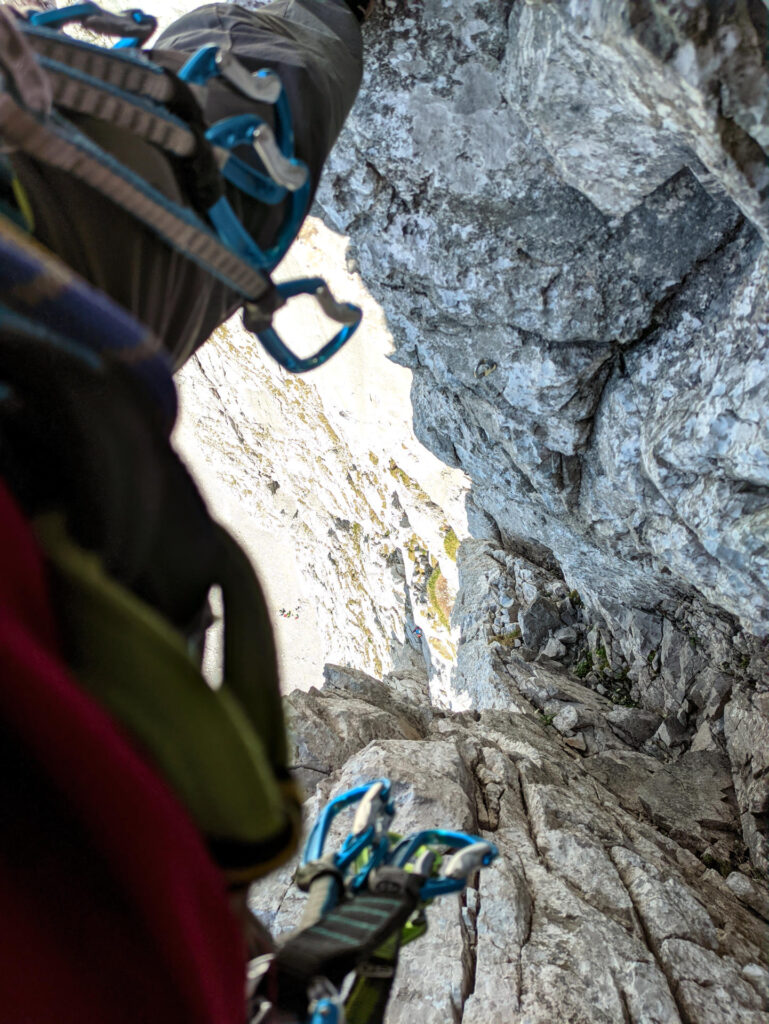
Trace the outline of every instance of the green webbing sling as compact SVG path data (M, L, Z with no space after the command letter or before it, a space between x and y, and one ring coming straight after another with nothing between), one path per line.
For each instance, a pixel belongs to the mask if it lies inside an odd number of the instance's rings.
M222 584L226 613L225 681L217 691L210 688L189 655L184 640L161 615L107 575L98 557L80 548L68 537L60 515L49 515L37 521L36 530L52 570L52 584L68 660L83 687L130 732L181 799L233 880L245 880L263 875L294 852L300 829L300 799L286 772L286 742L279 694L259 686L258 667L269 626L259 587L247 560L233 540L222 533Z
M358 969L353 987L345 1002L345 1014L347 1024L381 1024L386 1010L397 967L399 953L402 945L402 933L398 932L376 949L365 965Z

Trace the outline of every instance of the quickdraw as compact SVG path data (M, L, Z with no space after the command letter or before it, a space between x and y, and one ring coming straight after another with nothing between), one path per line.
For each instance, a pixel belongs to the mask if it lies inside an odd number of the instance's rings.
M499 854L494 844L475 835L444 829L425 830L403 838L389 831L395 813L390 780L378 779L337 796L322 810L308 838L296 880L308 896L300 928L283 943L276 954L258 958L251 966L252 1024L268 1018L272 1004L295 1015L295 1020L304 1024L381 1024L395 974L400 948L425 934L427 926L426 908L435 897L462 891L476 871L491 864ZM327 839L336 815L353 806L356 810L351 830L335 852L324 853ZM274 1004L263 995L268 977L278 994Z

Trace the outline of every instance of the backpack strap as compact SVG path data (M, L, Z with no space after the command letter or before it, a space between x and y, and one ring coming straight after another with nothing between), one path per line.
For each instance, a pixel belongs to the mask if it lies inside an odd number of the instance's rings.
M0 471L35 524L38 539L45 550L67 661L84 689L126 729L176 793L208 841L210 851L234 885L265 874L288 857L297 844L301 826L300 797L287 772L287 748L274 645L265 600L247 557L211 516L167 440L147 414L148 404L117 362L110 365L92 350L49 327L0 307ZM208 687L179 629L216 582L222 587L225 611L224 684L217 690Z
M95 44L75 39L40 23L44 14L63 13L64 10L31 15L29 23L18 22L26 39L38 55L98 79L118 89L141 96L159 103L170 102L174 91L173 82L164 69L151 61L139 50L111 50Z
M265 348L290 372L301 373L320 365L347 342L363 317L358 307L334 301L324 283L311 279L276 288L268 275L290 246L305 215L310 192L306 169L294 157L290 112L282 88L278 94L273 74L250 76L231 55L208 52L194 55L177 76L134 50L107 50L70 39L49 28L74 20L112 32L116 17L88 3L62 10L31 15L31 25L0 8L0 62L8 73L0 95L0 134L7 145L75 177L120 206L176 250L243 297L246 329L254 329ZM206 221L193 209L175 203L101 148L59 113L56 106L102 118L133 131L178 157L195 161L213 144L216 164L204 161L205 188L197 193ZM204 140L199 135L200 110L191 98L190 86L208 81L215 74L262 99L276 95L276 132L257 117L236 118L208 129ZM279 338L272 327L273 314L289 299L301 294L313 294L340 328L334 337L310 358L297 357ZM226 198L218 173L254 198L275 203L287 196L287 215L273 247L264 253L243 227ZM199 129L185 130L185 120L161 107L181 95L188 109L195 108ZM251 143L266 172L263 176L231 153L232 148ZM116 22L122 32L149 28L141 12L132 11Z
M172 201L99 147L53 109L46 111L47 117L30 110L7 90L0 93L0 132L7 144L42 162L68 173L100 192L149 228L168 244L250 301L258 303L272 290L272 283L263 273L224 243L191 210ZM37 64L39 76L44 76L46 72Z
M117 88L99 79L43 56L38 62L46 72L52 88L54 103L58 108L106 121L117 127L127 130L176 157L192 157L198 145L198 140L185 122L154 102Z
M65 334L69 344L78 343L81 348L116 364L126 367L151 397L162 422L170 432L177 413L177 397L171 374L170 360L157 337L106 296L80 278L61 261L35 242L20 226L4 216L0 216L0 295L5 302L0 307L0 324L4 326L25 320L28 329L44 335Z

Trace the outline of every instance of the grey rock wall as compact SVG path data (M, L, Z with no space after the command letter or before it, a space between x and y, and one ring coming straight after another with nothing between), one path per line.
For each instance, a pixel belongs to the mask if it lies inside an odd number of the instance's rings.
M607 615L597 620L575 590L569 591L555 563L530 550L506 551L493 542L478 540L463 543L459 559L460 590L453 614L460 633L454 685L474 709L536 708L572 749L586 757L603 757L601 780L629 811L643 807L648 784L655 790L664 783L672 787L666 820L679 841L708 863L736 866L749 855L757 869L767 872L769 806L768 655L767 648L713 608L705 610L693 603L667 606L663 614L627 613L619 623ZM708 824L684 811L681 801L701 799L712 778L714 786L730 790L730 825L711 816Z
M710 750L729 757L744 839L756 865L765 867L769 796L766 634L769 629L769 255L767 7L752 0L713 4L666 0L513 0L430 0L418 5L389 0L366 34L370 60L362 94L332 159L319 199L324 218L351 238L349 261L384 310L398 347L396 359L413 369L414 424L419 439L449 465L461 467L473 482L468 508L473 535L500 553L506 595L489 596L483 552L468 549L455 622L467 617L453 685L474 706L502 709L548 691L548 662L567 667L598 699L635 705L626 728L662 761ZM574 748L611 745L622 728L589 721L598 711L590 701L549 694L569 707L554 709L554 723L577 722L565 731ZM521 641L495 650L488 633ZM573 591L580 605L565 608Z
M648 608L670 593L692 587L757 631L765 631L769 604L765 547L769 469L767 422L767 259L760 240L769 230L769 170L766 159L767 75L760 4L693 5L680 2L498 3L437 1L415 6L392 4L368 34L369 68L363 93L332 160L319 203L329 219L352 236L351 258L385 310L400 346L398 358L414 368L415 425L425 445L472 476L475 501L492 514L503 534L537 540L553 551L566 576L588 598Z
M404 833L437 826L475 830L499 846L500 860L480 874L462 897L444 897L429 907L429 933L404 952L387 1019L388 1024L421 1020L433 1024L546 1024L567 1020L576 1024L735 1024L761 1024L769 1007L769 957L765 941L769 922L769 891L746 863L734 870L702 855L715 834L736 843L739 830L729 771L719 754L701 753L669 767L634 749L639 739L618 729L601 753L587 754L569 744L571 729L559 728L519 693L516 707L453 714L428 705L425 672L381 682L358 672L327 665L324 689L293 693L287 700L294 734L294 762L308 789L308 823L330 796L381 775L392 778L398 811L394 826ZM292 883L293 864L253 889L250 904L279 937L297 925L304 899ZM594 730L605 712L585 688L569 683L565 668L549 668L549 681L563 685L558 695L590 719Z
M406 831L441 825L480 831L500 846L500 861L455 898L431 906L429 935L404 953L388 1024L761 1024L769 1012L769 150L766 45L769 8L762 0L385 0L365 31L369 60L361 96L332 156L316 211L339 235L309 224L283 270L298 276L314 271L366 308L369 326L332 365L302 381L285 378L232 325L186 370L187 457L211 470L207 494L219 513L253 542L284 647L307 648L288 685L315 683L326 660L324 687L286 696L293 769L308 793L307 822L335 792L384 774L395 780L399 828ZM294 864L254 888L252 906L281 936L298 922L303 898L292 883ZM409 429L404 429L404 366L414 373L411 387L415 436L448 466L463 470L472 487L460 516L465 477L437 474ZM345 237L352 283L338 272ZM398 366L380 363L393 334Z

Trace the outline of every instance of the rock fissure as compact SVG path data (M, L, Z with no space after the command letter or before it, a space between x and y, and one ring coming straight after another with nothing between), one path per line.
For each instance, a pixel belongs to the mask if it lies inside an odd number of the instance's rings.
M521 799L527 833L533 848L540 862L546 867L547 861L539 847L537 840L536 832L531 817L526 790L526 784L516 764L516 771L518 782L518 789Z
M484 763L480 762L472 768L477 788L477 796L478 826L480 831L494 833L499 826L500 803L504 795L504 786L493 776Z
M673 291L663 296L651 310L647 323L637 336L622 344L623 352L628 353L653 340L656 333L672 327L673 323L667 324L666 320L677 320L685 309L682 300L688 290L705 271L718 276L718 264L726 255L730 247L743 235L748 239L757 239L757 232L743 217L739 217L734 225L718 242L714 249L697 260L678 283Z
M627 998L624 992L620 986L617 986L617 992L619 999L622 1012L622 1016L623 1024L634 1024Z
M743 984L722 945L734 949L740 965L764 962L757 916L737 910L736 891L759 906L761 887L747 881L734 889L704 878L698 861L655 828L619 811L610 788L587 772L589 761L559 762L559 746L532 716L518 712L435 713L422 737L405 738L392 728L409 703L420 700L418 687L397 694L357 673L337 667L328 671L325 690L291 696L295 744L330 757L331 774L323 785L323 799L364 779L386 775L396 780L396 803L406 796L404 829L442 824L473 829L481 825L482 794L499 785L499 818L492 837L502 853L498 865L481 873L478 889L468 889L463 905L436 904L432 912L441 916L426 938L406 950L390 1021L408 1021L418 991L440 1018L478 1024L500 1009L515 1019L552 1024L555 1011L578 1019L650 1021L699 1020L694 1009L708 974L716 965L731 986ZM302 903L287 895L282 881L280 922L289 928ZM677 942L693 949L687 982L669 952ZM345 729L347 746L329 745L324 730L330 721ZM750 1013L750 997L740 988L741 1012ZM270 900L268 887L255 900ZM694 878L702 893L696 896L691 888Z
M230 429L236 438L238 442L243 448L247 448L246 440L237 419L229 412L228 407L219 387L214 381L201 360L196 353L191 360L196 369L205 381L212 394L214 395L220 409Z
M659 956L653 937L649 929L642 910L638 905L631 890L626 884L618 867L618 874L633 906L636 920L644 938L645 945L655 962L660 972L666 980L667 990L674 1003L682 1024L697 1024L688 1015L685 1009L677 998L675 977L671 977L669 969Z
M461 899L460 925L462 930L463 950L463 978L460 1004L456 1009L456 1024L462 1024L465 1006L475 990L477 962L477 919L480 909L481 897L478 889L473 885L463 893Z

